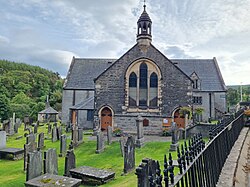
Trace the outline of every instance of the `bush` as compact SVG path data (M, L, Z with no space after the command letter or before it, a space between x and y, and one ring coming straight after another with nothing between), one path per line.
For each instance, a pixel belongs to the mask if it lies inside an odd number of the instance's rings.
M170 133L168 129L164 129L162 133L162 136L171 136L171 131Z
M123 133L121 129L119 128L117 128L113 130L113 136L121 136Z

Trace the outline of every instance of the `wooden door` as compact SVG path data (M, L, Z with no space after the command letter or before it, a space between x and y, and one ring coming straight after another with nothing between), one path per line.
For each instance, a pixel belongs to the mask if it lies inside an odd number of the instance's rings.
M185 117L180 114L179 110L177 110L174 114L174 123L175 121L179 129L180 128L185 128Z
M101 115L101 130L106 130L108 126L112 126L112 113L110 109L106 107L102 110Z
M76 110L72 110L72 116L71 120L72 124L76 125L74 124L76 124L76 120L77 116Z

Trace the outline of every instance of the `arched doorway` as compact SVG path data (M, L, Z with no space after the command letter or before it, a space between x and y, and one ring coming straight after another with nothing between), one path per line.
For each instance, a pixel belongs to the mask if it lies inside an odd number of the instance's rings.
M101 130L107 130L108 126L112 126L112 111L107 107L106 107L102 109L101 114Z
M175 121L179 129L180 128L185 128L185 117L180 113L180 109L177 109L174 113L174 123Z

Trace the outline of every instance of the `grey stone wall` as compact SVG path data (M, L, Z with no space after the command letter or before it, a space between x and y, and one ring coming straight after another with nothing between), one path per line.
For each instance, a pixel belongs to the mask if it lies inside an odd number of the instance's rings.
M151 45L146 53L139 50L139 47L136 45L131 49L124 55L106 71L96 79L95 83L96 87L95 99L96 103L96 108L98 112L103 105L109 105L113 110L115 114L119 114L127 112L123 110L125 103L125 74L128 67L136 60L143 58L150 59L160 68L162 75L162 114L170 116L173 109L179 106L187 106L191 101L191 97L187 95L188 87L191 83L187 76L179 69L173 64L161 53L157 49L152 46Z
M74 90L63 90L62 105L62 123L66 124L70 122L70 112L69 108L73 106L73 98ZM92 90L75 90L75 104L77 104L90 97L93 97L94 95L94 91ZM87 118L87 116L81 116L80 114L79 124L80 123L84 124L85 122L83 121L82 123L80 120L83 119L83 120ZM86 127L89 126L91 126L91 121L89 124L85 124ZM86 111L85 113L87 113Z
M63 90L62 105L62 123L67 124L69 121L69 107L73 106L72 105L73 99L73 90Z
M125 114L123 115L115 115L114 120L114 130L115 128L119 128L121 129L125 132L131 134L137 134L136 121L138 115L136 114L128 115L130 114ZM142 118L145 119L145 118L149 120L149 126L144 126L143 128L144 134L157 135L161 135L162 133L162 117L160 116L143 116L142 114Z
M196 125L195 125L187 129L187 137L190 137L194 135L194 134L201 133L203 137L207 137L208 139L209 135L209 130L213 127L215 126L211 124L198 124Z
M78 113L78 125L80 128L87 129L93 129L93 121L87 121L87 110L79 110Z

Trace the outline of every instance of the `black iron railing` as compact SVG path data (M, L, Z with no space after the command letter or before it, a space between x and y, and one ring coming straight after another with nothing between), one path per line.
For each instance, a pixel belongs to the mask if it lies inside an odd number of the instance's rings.
M144 159L140 165L136 169L136 174L138 178L138 187L159 187L163 186L168 187L215 187L218 180L220 173L228 155L230 153L231 149L238 137L244 125L243 116L243 109L234 115L229 116L223 120L210 131L210 139L206 146L201 134L198 134L191 138L188 143L186 141L177 151L178 158L175 166L170 152L168 158L164 155L164 166L163 175L162 177L159 162L151 159ZM177 166L179 169L179 174L175 176L173 171Z

